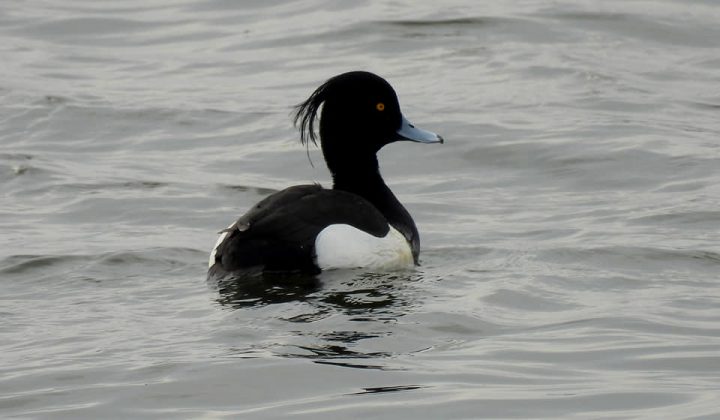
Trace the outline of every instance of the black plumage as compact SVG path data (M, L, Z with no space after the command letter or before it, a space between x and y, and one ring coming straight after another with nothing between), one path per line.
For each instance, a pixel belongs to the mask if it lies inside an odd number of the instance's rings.
M327 190L318 185L294 186L271 195L258 203L226 230L227 235L216 248L208 275L215 278L241 273L317 273L321 270L316 263L315 238L327 226L335 224L347 224L379 238L387 234L392 225L408 240L416 264L419 256L419 236L415 224L410 215L389 189L380 175L376 153L386 144L400 140L409 140L423 142L442 142L442 138L436 134L417 129L402 116L396 94L387 81L369 72L350 72L333 77L316 89L306 101L297 106L295 122L300 127L302 144L316 143L315 122L320 113L319 139L327 165L333 177L333 190Z
M290 272L316 273L320 270L314 263L314 238L327 226L333 224L347 224L378 237L386 236L389 226L384 216L369 202L360 196L342 191L324 189L319 185L301 185L287 188L266 198L258 203L226 230L228 234L216 250L213 274L219 275L223 272L230 272L247 269L260 268L267 272Z

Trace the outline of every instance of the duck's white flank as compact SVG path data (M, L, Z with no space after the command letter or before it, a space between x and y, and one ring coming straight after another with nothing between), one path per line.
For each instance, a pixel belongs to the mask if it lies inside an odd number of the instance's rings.
M389 269L404 268L413 265L413 258L411 249L405 237L392 226L385 237L379 238L346 224L335 224L327 227L320 232L315 241L317 264L322 270L341 268L352 268L361 267L377 269Z

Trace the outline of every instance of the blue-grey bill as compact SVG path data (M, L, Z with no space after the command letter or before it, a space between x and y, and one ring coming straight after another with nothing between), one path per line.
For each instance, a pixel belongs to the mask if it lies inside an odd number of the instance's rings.
M406 140L424 143L443 143L444 139L439 135L435 133L422 129L416 127L412 124L403 116L401 126L397 133L402 140Z

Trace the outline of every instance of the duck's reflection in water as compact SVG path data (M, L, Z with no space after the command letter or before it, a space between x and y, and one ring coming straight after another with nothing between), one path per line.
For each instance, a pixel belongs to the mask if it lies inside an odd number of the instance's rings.
M320 289L320 280L314 276L266 275L254 275L248 276L229 277L218 281L208 279L209 285L217 290L218 294L217 302L223 306L238 309L257 306L305 300L308 296Z
M391 326L417 304L412 285L423 277L418 271L371 273L354 270L340 270L323 273L319 276L267 276L224 280L214 284L218 294L217 302L226 307L233 309L259 308L274 304L293 305L279 311L283 314L275 318L289 323L283 342L276 342L272 353L284 357L311 359L318 363L368 369L389 369L382 361L393 356L393 352L364 349L360 342L391 336L393 330ZM292 316L287 316L288 311L292 312Z

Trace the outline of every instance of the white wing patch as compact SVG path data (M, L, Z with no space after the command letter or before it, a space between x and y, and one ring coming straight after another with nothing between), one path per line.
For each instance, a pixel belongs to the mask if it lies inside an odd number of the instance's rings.
M346 224L333 224L322 230L315 239L315 246L318 266L323 270L341 268L353 268L360 267L376 269L394 269L412 266L414 262L411 249L406 239L401 233L391 226L389 232L385 237L379 238Z
M229 229L234 228L232 227L236 224L234 223L227 227L228 230L224 231L219 237L214 246L210 254L208 264L208 268L210 268L215 264L216 260L215 258L216 256L218 246L220 245L227 236L229 232Z

